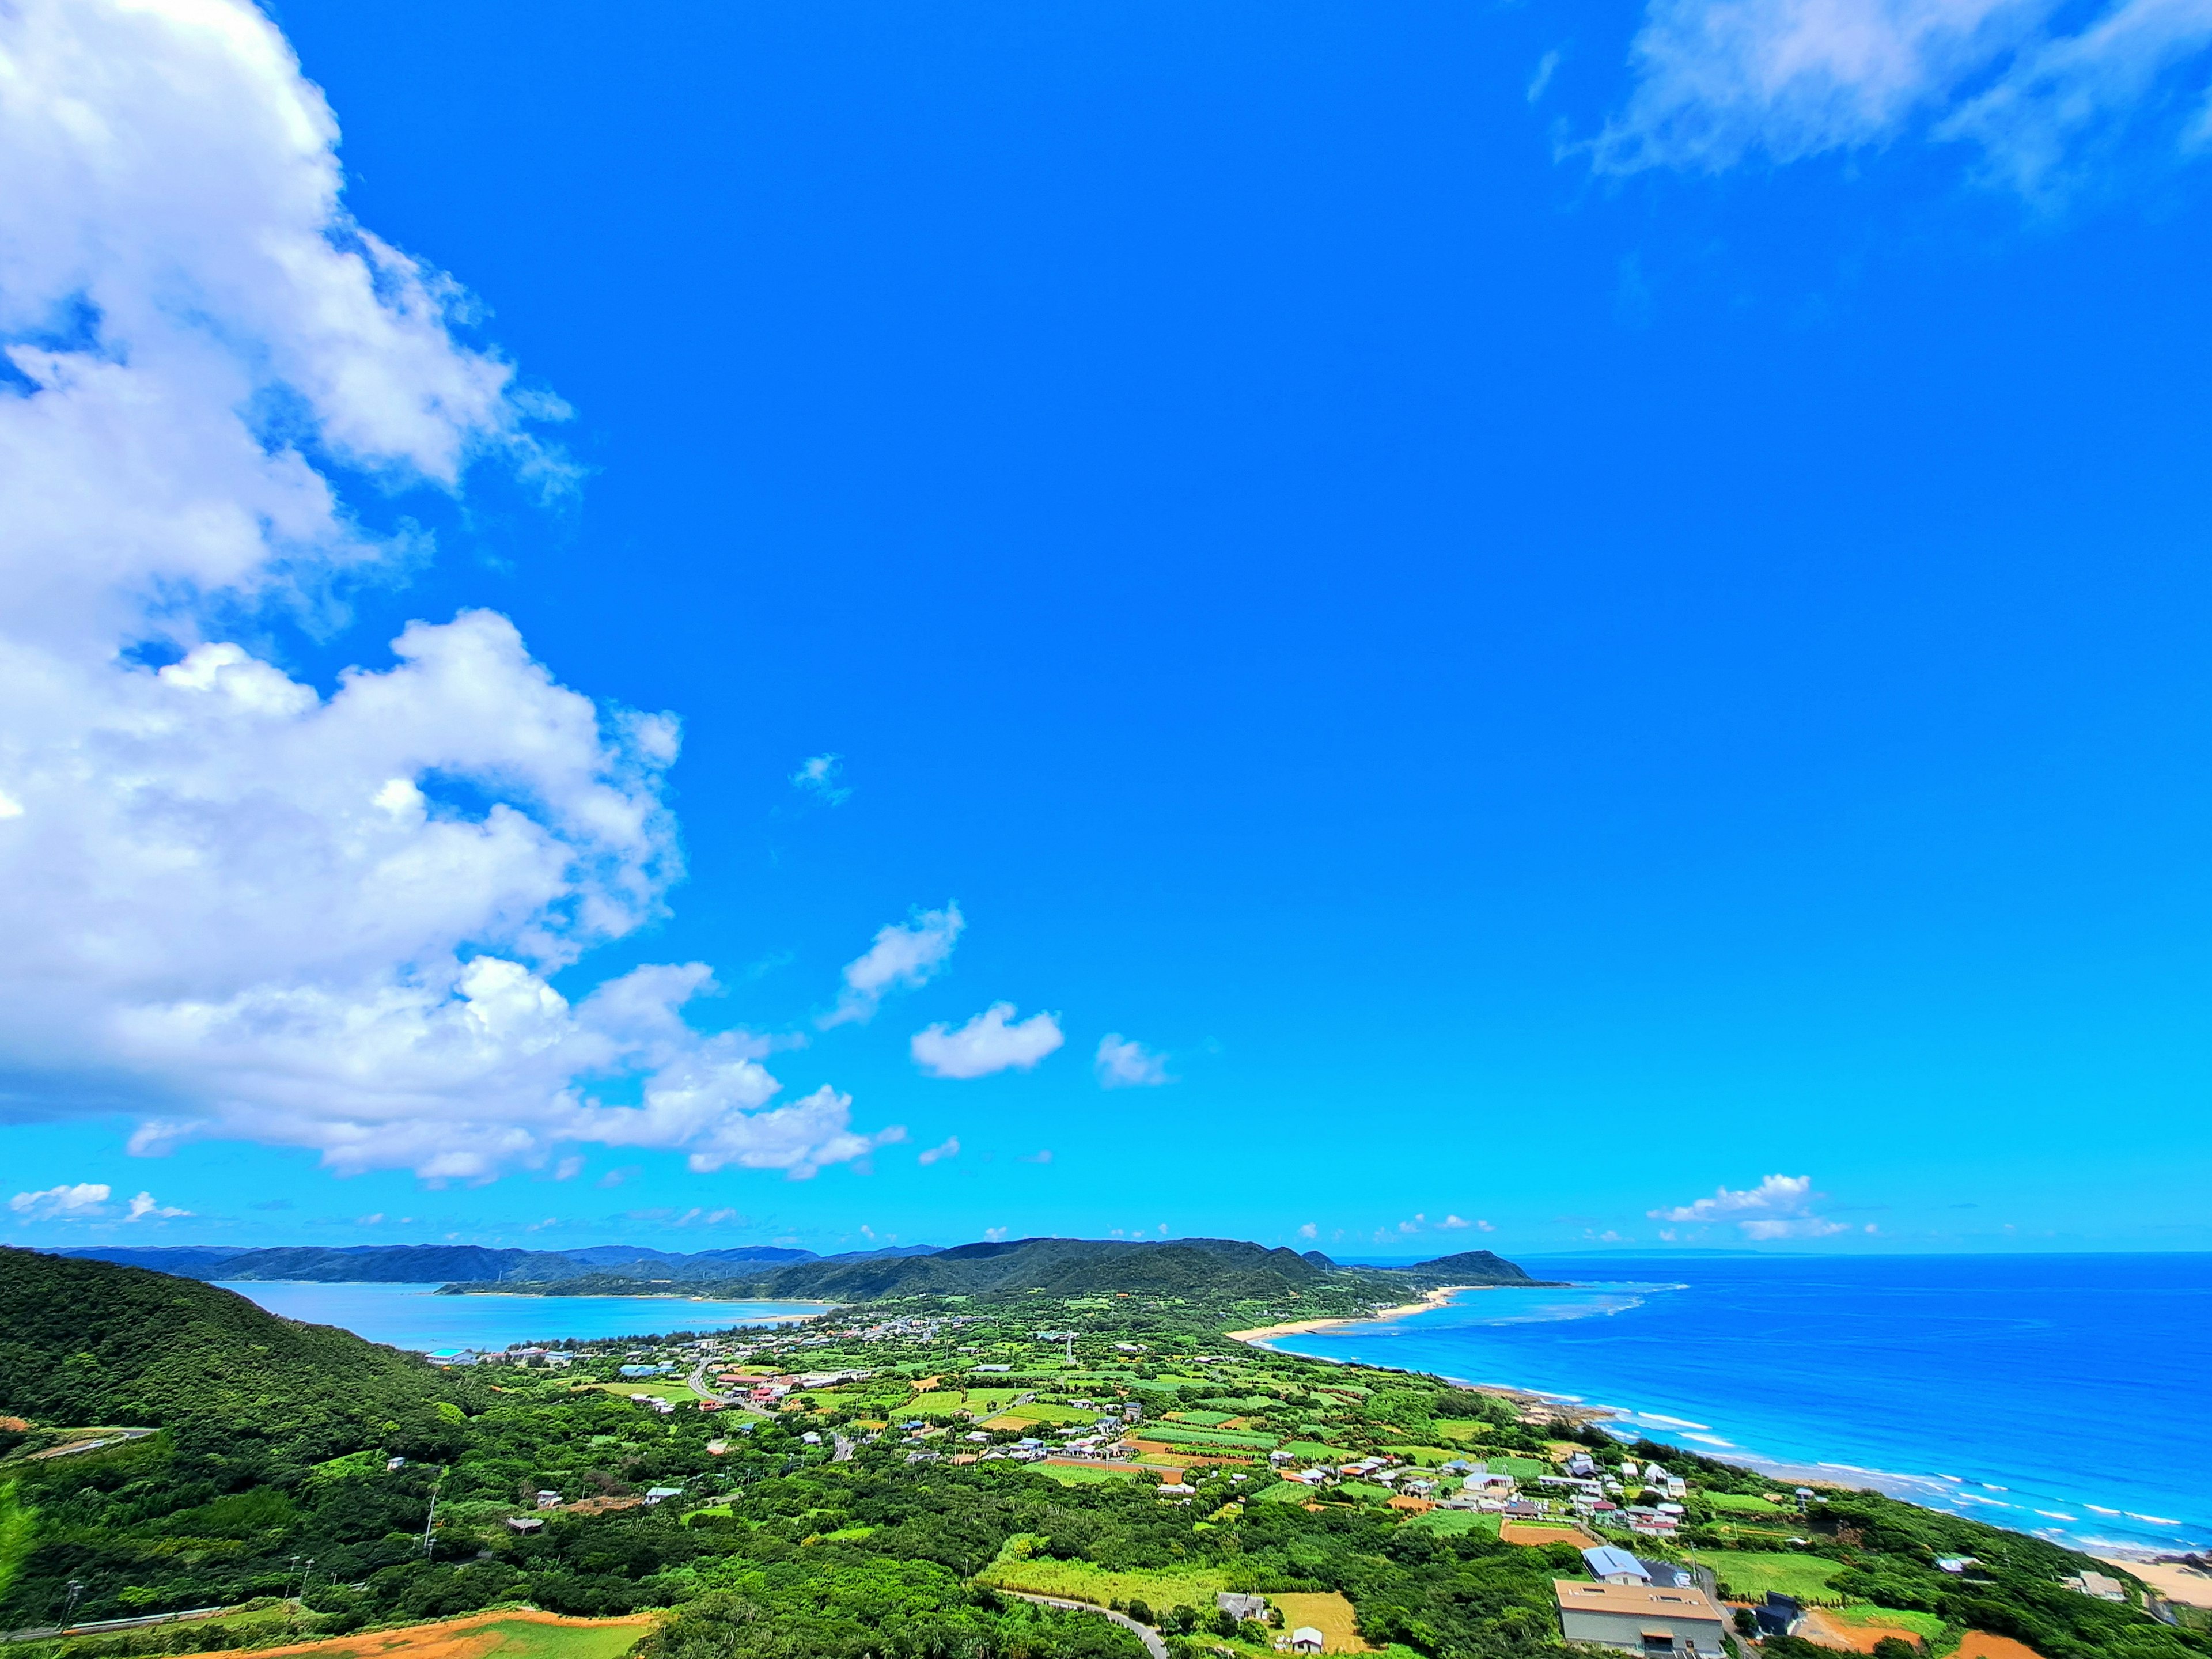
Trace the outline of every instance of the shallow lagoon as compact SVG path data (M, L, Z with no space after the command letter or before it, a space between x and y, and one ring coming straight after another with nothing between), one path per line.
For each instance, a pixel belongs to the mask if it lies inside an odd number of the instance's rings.
M342 1327L371 1340L419 1352L503 1349L515 1343L565 1340L593 1340L680 1330L705 1331L776 1323L822 1312L825 1304L793 1302L699 1300L680 1297L490 1295L439 1296L435 1285L414 1284L216 1281L271 1312L293 1320Z

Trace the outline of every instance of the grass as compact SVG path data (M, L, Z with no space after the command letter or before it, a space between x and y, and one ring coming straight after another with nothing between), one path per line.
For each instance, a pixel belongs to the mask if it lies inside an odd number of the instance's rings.
M979 1581L989 1585L1109 1605L1116 1601L1142 1600L1158 1611L1185 1604L1210 1609L1215 1594L1233 1588L1224 1571L1208 1568L1164 1569L1110 1572L1086 1562L1019 1558L1013 1553L1018 1540L1011 1540L1007 1548L978 1576Z
M1125 1431L1129 1438L1152 1440L1160 1443L1223 1446L1240 1449L1268 1449L1277 1443L1274 1436L1212 1428L1188 1428L1177 1424L1154 1422L1129 1425Z
M1311 1462L1325 1461L1340 1462L1354 1461L1360 1455L1346 1449L1312 1440L1300 1439L1286 1443L1283 1448L1300 1458Z
M35 1528L35 1511L20 1502L15 1481L0 1484L0 1595L3 1595L20 1571L22 1564L31 1552Z
M1282 1611L1285 1632L1309 1626L1319 1630L1324 1638L1324 1652L1364 1652L1372 1650L1358 1633L1355 1611L1351 1602L1340 1592L1322 1593L1287 1593L1271 1595L1268 1599Z
M1039 1463L1030 1466L1032 1471L1067 1485L1094 1484L1130 1479L1140 1473L1133 1467L1055 1466L1049 1463Z
M1025 1390L1005 1388L980 1388L962 1389L943 1389L919 1395L896 1409L906 1416L951 1415L965 1412L983 1415L994 1414L1011 1405Z
M1385 1446L1382 1450L1419 1464L1431 1467L1462 1457L1464 1454L1461 1450L1431 1446L1400 1444Z
M1825 1558L1779 1553L1707 1551L1698 1554L1700 1563L1711 1567L1723 1588L1738 1598L1759 1599L1771 1590L1803 1598L1819 1598L1829 1595L1828 1580L1840 1570L1840 1563Z
M1477 1511L1437 1509L1414 1516L1406 1525L1449 1536L1479 1532L1495 1540L1498 1535L1503 1519L1498 1514Z
M1483 1460L1490 1472L1505 1474L1521 1480L1531 1480L1554 1472L1550 1464L1530 1458L1508 1455L1494 1455Z
M990 1420L989 1426L1013 1426L1024 1423L1089 1424L1096 1420L1102 1413L1056 1404L1034 1402L1023 1406L1010 1407Z
M1469 1442L1486 1437L1490 1431L1490 1425L1479 1419L1438 1419L1435 1425L1436 1431L1443 1438L1462 1442Z
M1920 1611L1892 1609L1869 1603L1853 1603L1839 1608L1822 1608L1822 1618L1838 1625L1902 1628L1911 1630L1931 1645L1947 1632L1946 1622L1937 1614Z
M1765 1497L1751 1494L1708 1492L1704 1494L1705 1500L1717 1511L1775 1517L1786 1516L1793 1513L1789 1507L1768 1501Z
M639 1393L678 1403L698 1401L702 1396L686 1383L652 1379L633 1379L613 1382L580 1385L586 1390L593 1389L608 1392L623 1399Z
M508 1613L446 1620L295 1645L270 1651L309 1655L314 1659L618 1659L640 1640L654 1620L636 1615L614 1620L562 1620L544 1614Z

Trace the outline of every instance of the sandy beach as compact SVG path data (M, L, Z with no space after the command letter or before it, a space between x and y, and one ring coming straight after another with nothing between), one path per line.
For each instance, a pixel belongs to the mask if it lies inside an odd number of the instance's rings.
M1334 1317L1280 1323L1226 1334L1231 1340L1256 1343L1273 1338L1305 1334L1340 1327L1396 1319L1446 1306L1459 1291L1492 1288L1480 1285L1443 1286L1425 1293L1420 1300L1378 1310L1357 1318Z

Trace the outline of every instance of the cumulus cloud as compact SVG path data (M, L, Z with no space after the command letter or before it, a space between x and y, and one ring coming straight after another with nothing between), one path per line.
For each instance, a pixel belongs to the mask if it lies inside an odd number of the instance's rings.
M1756 1188L1739 1190L1719 1187L1714 1194L1685 1205L1647 1212L1650 1219L1677 1224L1733 1223L1747 1240L1759 1241L1826 1237L1849 1231L1848 1225L1815 1215L1811 1206L1820 1195L1814 1192L1810 1176L1793 1176L1767 1175Z
M917 1154L917 1162L926 1167L937 1162L958 1156L961 1143L957 1136L951 1136L938 1146L925 1149Z
M350 668L323 690L248 645L280 611L336 626L343 580L398 571L424 549L363 531L348 492L459 487L469 463L487 455L546 477L561 468L527 434L549 402L519 394L508 364L453 339L454 286L352 221L341 205L334 118L271 23L244 0L25 0L0 15L0 343L10 374L0 409L0 929L17 942L0 962L0 1119L127 1112L141 1154L209 1135L313 1148L340 1173L392 1166L434 1177L484 1178L571 1140L687 1152L696 1169L773 1168L803 1176L889 1138L855 1132L846 1097L827 1090L778 1107L758 1038L694 1030L680 1012L713 983L704 965L646 966L570 1001L549 976L658 915L680 866L661 781L678 748L673 718L605 708L556 682L505 618L483 611L404 629L389 666ZM601 1105L586 1079L641 1077L641 1104Z
M793 787L817 796L832 806L841 805L850 797L852 791L837 781L842 769L842 757L833 753L813 757L803 762L790 781Z
M9 1206L14 1212L29 1221L99 1215L111 1196L112 1188L106 1183L84 1183L58 1185L46 1189L18 1193L12 1197Z
M1302 1224L1297 1230L1297 1237L1308 1241L1318 1239L1319 1231L1316 1224L1311 1222Z
M836 1005L817 1022L824 1029L848 1023L866 1023L872 1018L884 999L894 990L915 988L927 982L946 963L966 923L956 902L949 902L943 909L915 913L908 924L889 924L878 931L870 949L843 969L843 985Z
M1103 1036L1096 1053L1095 1066L1100 1086L1107 1088L1161 1086L1176 1080L1167 1073L1167 1054L1148 1051L1142 1044L1115 1032Z
M142 1190L131 1200L125 1219L127 1223L149 1218L162 1219L186 1217L193 1213L184 1208L159 1205L149 1191Z
M962 1079L978 1078L1009 1069L1030 1070L1065 1042L1055 1015L1044 1012L1014 1024L1015 1005L1000 1001L956 1030L943 1024L934 1024L912 1036L910 1048L914 1060L933 1077Z
M1756 152L1779 161L1885 143L1917 127L1939 138L1968 140L1982 146L1992 171L2027 190L2042 186L2085 133L2166 104L2163 77L2212 48L2212 11L2169 0L2110 0L2085 12L2061 9L2053 0L1652 0L1631 51L1635 88L1591 148L1599 167L1616 172L1660 165L1719 171ZM2190 149L2212 136L2202 103L2170 135Z

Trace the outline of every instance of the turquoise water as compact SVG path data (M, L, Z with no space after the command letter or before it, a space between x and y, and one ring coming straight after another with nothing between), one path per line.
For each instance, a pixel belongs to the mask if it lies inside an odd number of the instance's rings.
M1288 1352L1418 1370L1620 1408L1623 1430L1705 1453L1815 1473L2075 1544L2202 1550L2212 1537L2212 1255L2094 1256L1566 1259L1528 1262L1532 1273L1577 1281L1572 1289L1474 1291L1436 1312L1276 1340Z
M341 1327L376 1342L428 1353L451 1349L498 1350L520 1343L569 1339L594 1340L684 1330L707 1332L820 1313L823 1304L764 1301L710 1301L670 1297L501 1296L438 1296L434 1285L369 1283L218 1281L222 1286L285 1318Z

